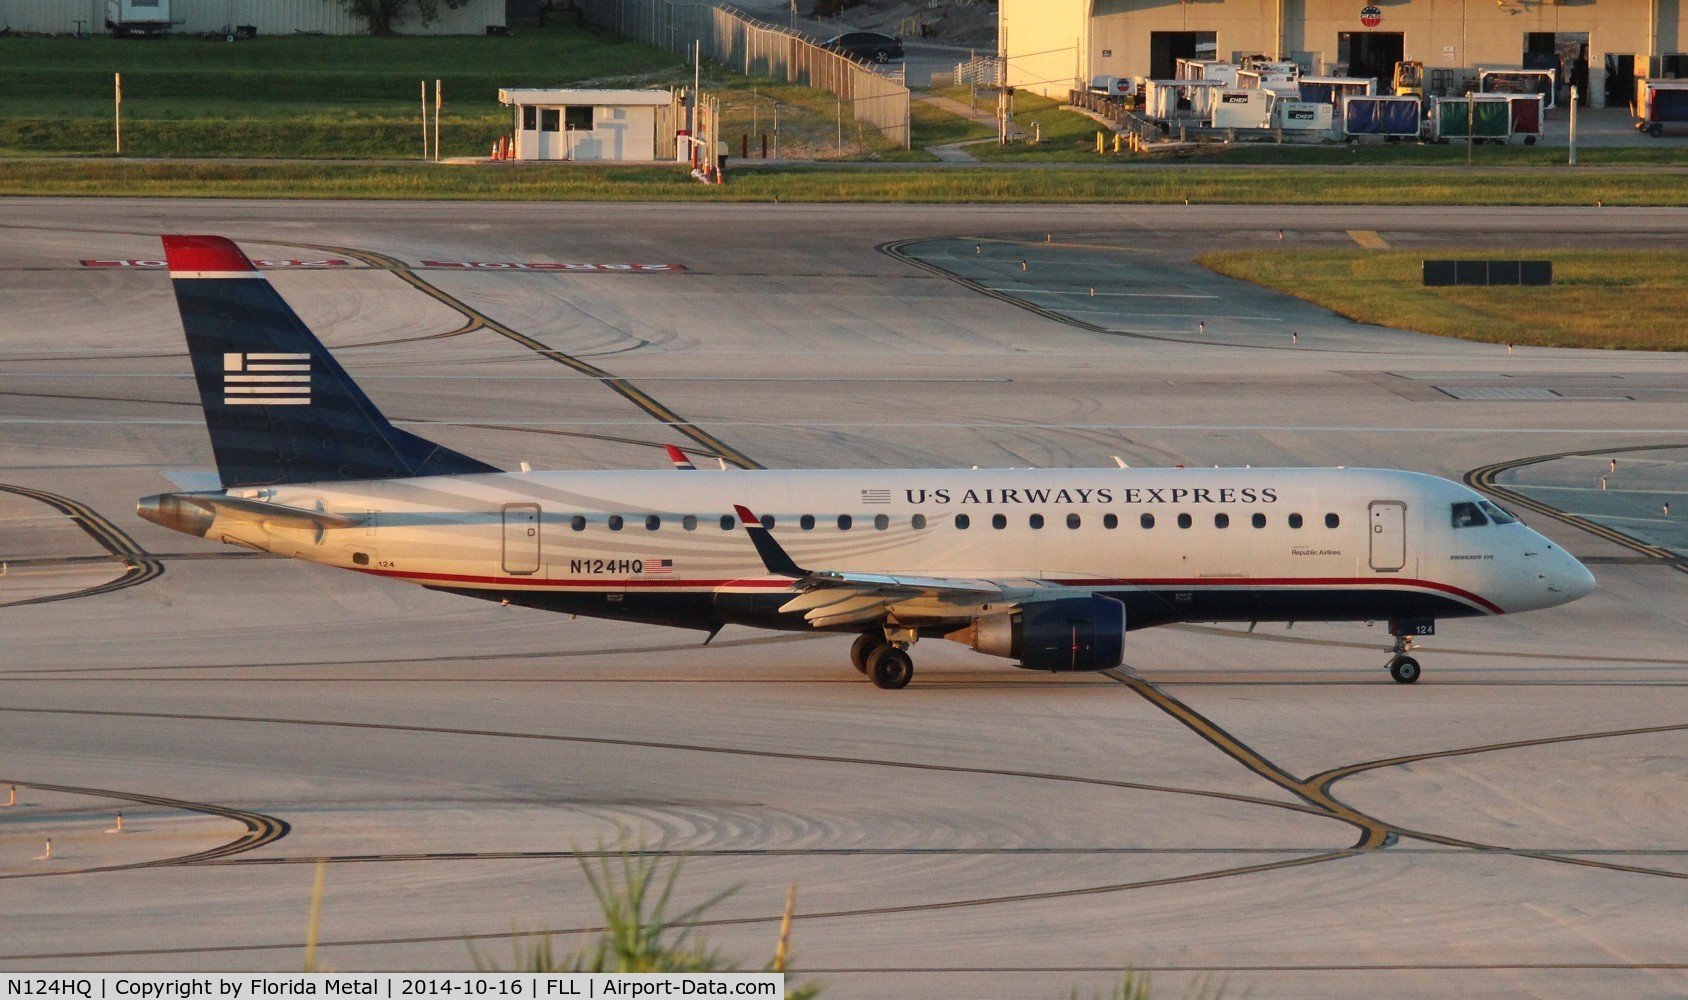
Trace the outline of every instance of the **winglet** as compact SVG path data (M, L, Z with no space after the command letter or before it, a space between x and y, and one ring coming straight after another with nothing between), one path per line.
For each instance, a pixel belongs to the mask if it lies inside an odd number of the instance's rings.
M676 470L696 471L696 467L681 449L673 445L664 445L665 450Z
M221 236L199 235L162 235L162 241L170 274L174 278L256 278L261 277L246 255L230 240Z
M810 575L806 571L797 566L785 550L747 507L734 504L734 510L743 524L769 574L797 579Z

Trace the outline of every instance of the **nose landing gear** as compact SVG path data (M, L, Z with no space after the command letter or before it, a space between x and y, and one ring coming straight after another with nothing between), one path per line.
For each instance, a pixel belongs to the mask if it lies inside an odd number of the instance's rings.
M1421 674L1421 669L1418 660L1407 654L1412 648L1412 641L1410 636L1401 635L1396 637L1392 650L1392 656L1388 664L1388 670L1395 681L1402 684L1410 684L1416 682Z
M1391 650L1392 656L1386 666L1396 683L1411 684L1419 680L1421 669L1418 661L1407 653L1413 649L1413 636L1435 635L1434 619L1407 619L1403 620L1391 620L1389 624L1390 634L1395 637Z

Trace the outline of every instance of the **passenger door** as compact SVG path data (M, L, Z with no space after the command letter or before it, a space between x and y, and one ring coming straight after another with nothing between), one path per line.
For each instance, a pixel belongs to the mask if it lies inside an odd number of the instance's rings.
M503 539L502 552L502 565L505 572L514 575L524 575L536 573L539 569L541 540L540 527L540 508L537 503L506 504L502 510Z
M1370 568L1379 572L1399 572L1406 564L1405 513L1406 506L1404 502L1391 500L1378 500L1369 504L1370 556Z

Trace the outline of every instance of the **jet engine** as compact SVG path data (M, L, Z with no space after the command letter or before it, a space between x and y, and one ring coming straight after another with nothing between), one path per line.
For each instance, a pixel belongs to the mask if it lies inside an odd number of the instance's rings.
M1124 604L1115 599L1094 595L1026 603L1011 612L976 618L968 627L945 636L984 654L1017 659L1021 668L1054 672L1107 670L1121 664L1126 621Z

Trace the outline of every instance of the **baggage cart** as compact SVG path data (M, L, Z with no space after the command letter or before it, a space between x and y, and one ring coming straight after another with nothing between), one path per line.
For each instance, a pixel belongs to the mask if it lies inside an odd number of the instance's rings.
M1346 141L1357 144L1363 136L1378 136L1390 141L1419 138L1422 130L1421 107L1419 97L1386 95L1356 96L1343 97L1343 136Z

